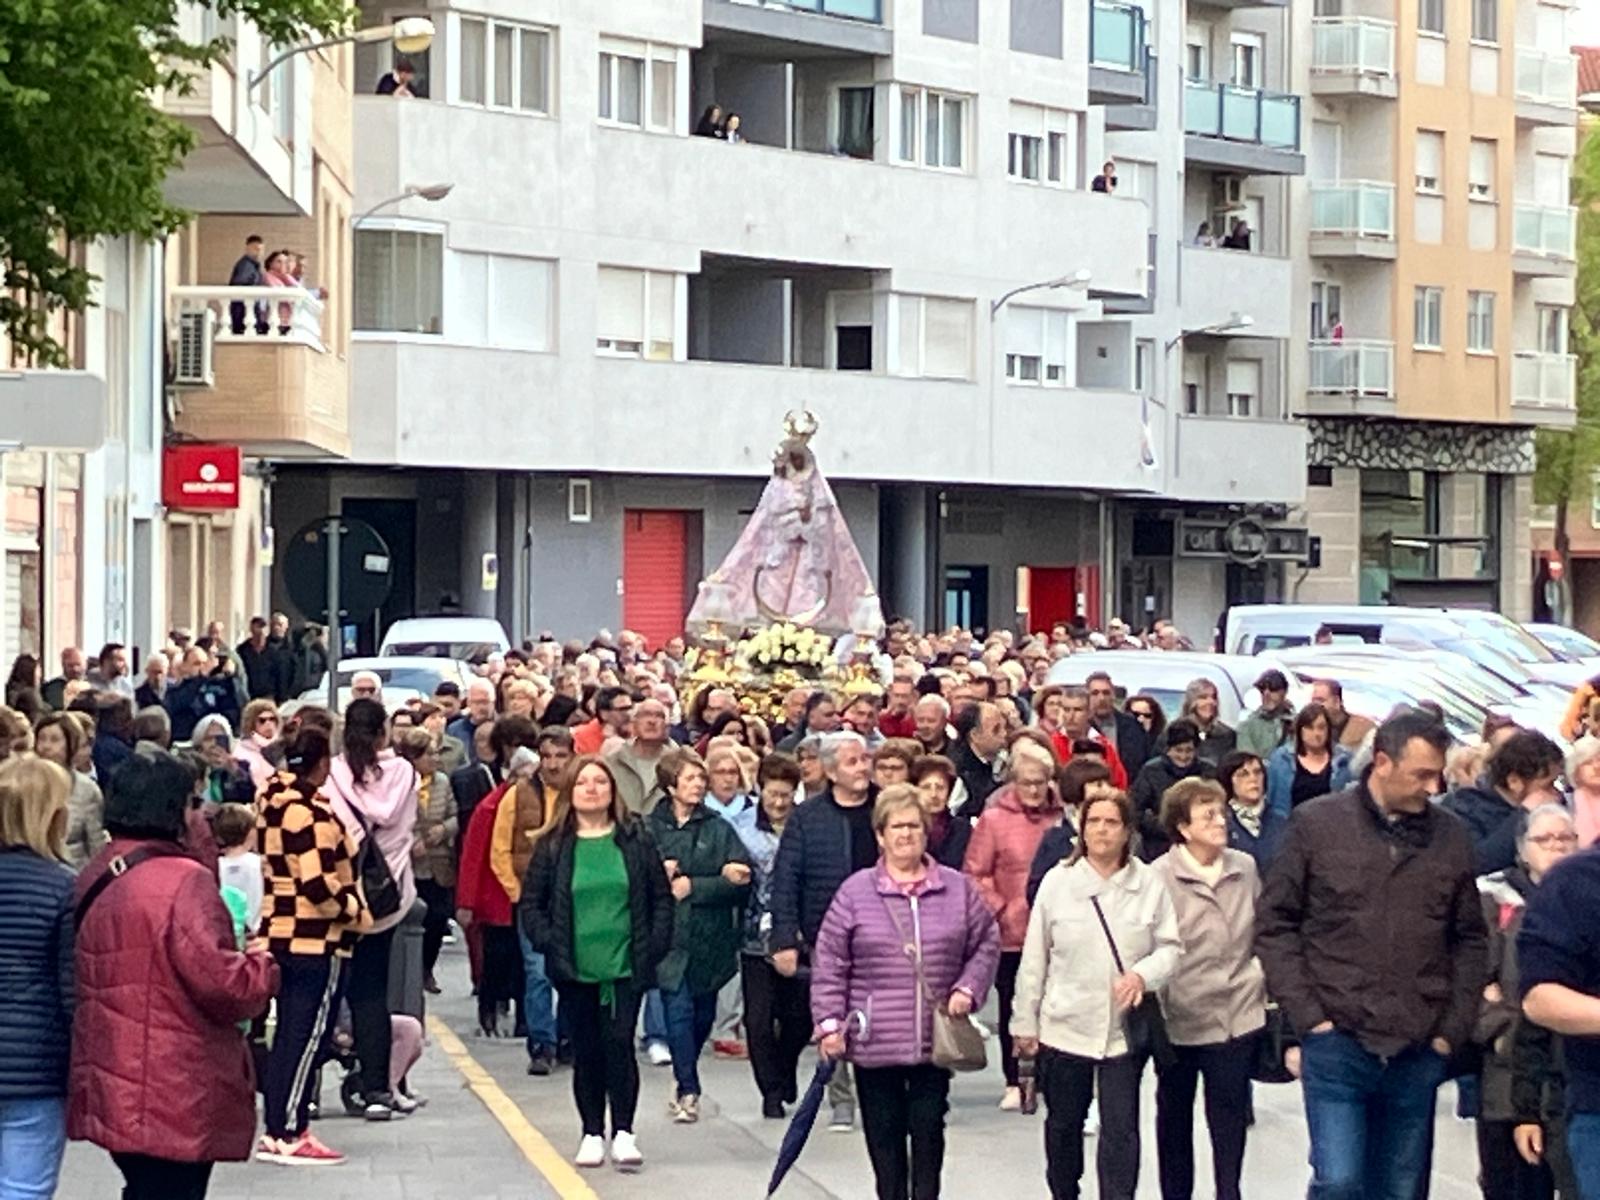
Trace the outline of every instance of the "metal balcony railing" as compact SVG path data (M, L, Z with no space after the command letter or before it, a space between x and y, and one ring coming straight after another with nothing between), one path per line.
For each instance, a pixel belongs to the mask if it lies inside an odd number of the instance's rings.
M1394 396L1394 346L1392 342L1373 340L1320 340L1309 342L1309 392L1316 394L1339 394L1387 398Z
M1185 84L1185 131L1190 134L1260 144L1267 147L1297 151L1300 147L1300 97L1252 88L1188 80Z
M1311 231L1312 236L1339 236L1386 240L1393 240L1395 233L1395 184L1375 181L1317 182L1311 185L1312 210Z

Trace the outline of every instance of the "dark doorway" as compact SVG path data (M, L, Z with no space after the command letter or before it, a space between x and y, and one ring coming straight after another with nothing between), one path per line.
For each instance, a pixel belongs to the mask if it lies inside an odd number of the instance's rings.
M989 570L987 565L946 566L944 573L944 623L946 627L957 625L969 630L988 630Z
M836 369L843 371L870 371L872 367L872 326L838 326L836 330Z
M342 504L342 515L362 520L374 527L389 548L392 562L392 587L387 602L374 616L363 622L357 632L357 654L375 655L383 634L395 620L418 615L416 603L416 504L415 500L362 499L346 497ZM439 598L434 597L426 611L432 612Z

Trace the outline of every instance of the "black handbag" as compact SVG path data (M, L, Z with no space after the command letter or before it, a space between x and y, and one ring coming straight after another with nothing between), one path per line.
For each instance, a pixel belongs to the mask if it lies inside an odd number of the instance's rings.
M349 808L363 831L363 838L357 855L356 872L369 913L374 920L381 920L399 912L401 903L400 889L380 848L375 844L370 825L352 803Z
M1168 1068L1176 1062L1176 1055L1169 1037L1159 999L1154 992L1147 990L1139 1004L1123 1014L1124 1031L1130 1053L1149 1057L1158 1068ZM1097 895L1091 901L1109 946L1119 976L1127 972Z
M1289 1050L1298 1046L1299 1042L1286 1016L1277 1004L1269 1003L1266 1007L1266 1022L1256 1042L1256 1049L1250 1073L1254 1081L1266 1084L1292 1083L1295 1078L1286 1067L1286 1055Z

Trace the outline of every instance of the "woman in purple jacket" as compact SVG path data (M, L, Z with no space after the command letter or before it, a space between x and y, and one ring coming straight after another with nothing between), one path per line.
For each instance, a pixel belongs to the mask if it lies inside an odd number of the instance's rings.
M950 1072L931 1063L933 998L959 1016L980 1007L996 976L1000 941L995 920L974 884L958 872L934 862L926 853L929 820L914 786L900 783L883 789L873 810L873 825L882 854L877 865L849 876L836 895L819 930L812 956L811 1006L823 1057L852 1061L865 1136L879 1200L939 1200ZM846 1030L859 1014L861 1033L846 1042ZM921 959L928 992L919 987L914 960Z

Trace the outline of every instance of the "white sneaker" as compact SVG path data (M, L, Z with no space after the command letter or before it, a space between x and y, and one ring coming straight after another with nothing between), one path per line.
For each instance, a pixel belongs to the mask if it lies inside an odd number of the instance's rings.
M614 1134L611 1149L611 1157L613 1165L618 1171L627 1172L637 1171L643 1164L643 1156L638 1147L634 1134L630 1131L619 1131Z
M580 1147L574 1157L574 1165L580 1168L597 1168L603 1165L606 1157L606 1146L604 1138L598 1135L584 1135L580 1143Z
M651 1042L647 1049L647 1056L651 1065L657 1067L671 1066L672 1056L668 1047L663 1042Z
M1083 1130L1084 1136L1096 1136L1100 1131L1100 1120L1098 1112L1098 1098L1093 1098L1086 1117Z

